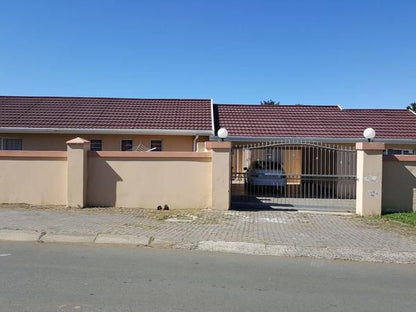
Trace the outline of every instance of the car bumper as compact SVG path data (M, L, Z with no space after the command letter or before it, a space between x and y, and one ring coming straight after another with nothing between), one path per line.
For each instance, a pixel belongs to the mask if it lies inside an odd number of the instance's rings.
M284 186L287 184L287 180L285 179L274 179L256 178L252 178L247 180L247 182L252 185L259 186Z

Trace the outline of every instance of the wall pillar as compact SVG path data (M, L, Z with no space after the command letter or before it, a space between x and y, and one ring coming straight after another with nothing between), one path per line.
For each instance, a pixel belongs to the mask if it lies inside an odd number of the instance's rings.
M382 209L382 178L383 156L383 152L385 148L385 144L380 142L361 142L356 143L357 157L357 169L356 214L362 216L377 215L381 215Z
M87 153L90 149L90 142L84 139L78 137L66 142L67 146L67 159L68 163L67 182L67 207L75 207L82 208L86 206L87 192Z
M230 207L230 198L231 194L230 190L231 184L231 142L205 142L206 149L211 151L212 155L212 209L217 210L228 210Z

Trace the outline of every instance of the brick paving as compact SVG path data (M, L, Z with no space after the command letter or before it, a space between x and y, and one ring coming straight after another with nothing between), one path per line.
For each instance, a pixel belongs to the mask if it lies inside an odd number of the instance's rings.
M39 207L11 206L0 206L0 230L26 230L60 234L85 235L110 234L129 235L148 237L171 243L195 244L201 241L215 241L257 243L276 245L284 245L310 247L354 248L387 250L395 252L409 251L416 252L416 235L409 235L368 225L363 219L352 215L341 215L279 211L227 211L223 212L204 210L158 212L142 209L103 208L69 209L61 207Z

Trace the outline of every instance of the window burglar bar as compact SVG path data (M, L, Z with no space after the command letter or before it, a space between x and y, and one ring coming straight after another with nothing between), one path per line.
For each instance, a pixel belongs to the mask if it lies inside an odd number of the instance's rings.
M8 138L0 138L0 150L22 150L22 139Z

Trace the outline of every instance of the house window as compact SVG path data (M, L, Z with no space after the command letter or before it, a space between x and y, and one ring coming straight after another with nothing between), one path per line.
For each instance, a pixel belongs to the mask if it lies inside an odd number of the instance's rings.
M122 140L121 143L121 151L132 151L133 145L133 140Z
M91 139L90 142L90 150L93 151L102 151L102 140L96 139Z
M151 150L154 151L162 151L162 140L151 140Z
M388 155L415 155L414 150L410 149L387 149L386 151L385 149L385 154Z
M4 138L0 138L0 150L22 150L22 139Z

